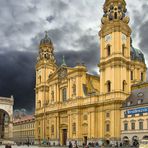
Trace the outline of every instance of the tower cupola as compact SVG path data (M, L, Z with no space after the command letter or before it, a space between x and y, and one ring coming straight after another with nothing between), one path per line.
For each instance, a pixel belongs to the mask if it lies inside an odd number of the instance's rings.
M46 60L50 62L51 63L56 64L56 62L55 57L53 51L54 53L54 48L53 44L51 40L48 36L48 32L46 30L45 35L46 36L42 39L41 39L39 47L39 55L37 59L38 61L41 60Z
M40 46L43 45L52 45L52 41L51 40L48 36L48 32L46 30L45 35L45 36L40 42Z
M122 20L123 22L128 24L129 22L129 18L130 17L126 16L127 9L126 8L126 2L123 0L106 0L104 6L103 11L104 9L104 14L101 21L102 23L103 24L104 24L110 21L114 21L115 19L115 21Z

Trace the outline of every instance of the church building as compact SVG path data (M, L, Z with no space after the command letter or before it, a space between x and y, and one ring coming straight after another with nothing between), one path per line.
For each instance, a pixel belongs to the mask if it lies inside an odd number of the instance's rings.
M117 141L121 141L121 107L125 100L130 96L132 85L147 81L146 80L146 66L144 56L141 50L134 48L132 43L131 34L132 31L129 25L130 20L127 14L126 4L125 0L105 0L103 9L104 13L101 22L101 29L99 32L98 40L100 40L100 54L98 68L99 76L95 76L88 73L87 67L83 64L78 64L74 67L69 67L63 58L62 64L58 67L54 54L54 47L52 42L47 33L40 43L36 66L36 79L35 92L36 96L35 123L35 138L37 143L49 142L56 145L58 144L65 145L69 143L70 140L73 144L76 140L79 146L90 142L107 143L116 143Z

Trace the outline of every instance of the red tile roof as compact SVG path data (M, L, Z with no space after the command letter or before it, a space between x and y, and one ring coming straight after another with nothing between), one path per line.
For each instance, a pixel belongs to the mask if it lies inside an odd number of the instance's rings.
M18 124L16 123L27 122L34 120L35 119L34 115L27 115L23 116L19 118L13 120L13 123Z

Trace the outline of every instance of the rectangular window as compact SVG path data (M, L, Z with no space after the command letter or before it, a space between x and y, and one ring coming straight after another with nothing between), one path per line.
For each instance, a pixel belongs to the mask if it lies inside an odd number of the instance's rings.
M126 112L124 112L124 118L127 118L128 116Z
M106 114L106 118L109 118L110 117L110 113L108 111Z
M128 129L128 123L125 123L124 126L124 130L127 131Z
M133 80L133 71L131 71L131 80Z
M143 113L139 113L139 116L143 116Z
M62 90L62 100L65 101L67 100L67 90L68 89L64 88Z
M76 132L76 123L73 123L72 126L72 130L74 135Z
M143 130L143 122L139 122L139 130Z
M109 132L110 130L110 124L108 124L110 123L106 124L106 131Z
M131 130L135 130L135 123L133 123L135 122L131 123Z
M54 125L52 125L51 128L51 134L54 135Z
M141 81L143 81L143 73L141 73Z

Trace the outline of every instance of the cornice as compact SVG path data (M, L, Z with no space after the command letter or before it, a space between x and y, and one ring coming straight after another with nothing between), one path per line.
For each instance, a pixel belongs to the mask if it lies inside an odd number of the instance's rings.
M130 27L128 26L129 25L121 21L113 20L114 21L109 21L109 22L103 25L102 26L100 31L99 34L100 37L105 37L107 35L112 33L113 32L123 32L126 36L130 37L131 33L132 32Z

